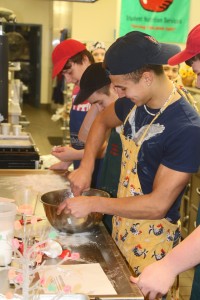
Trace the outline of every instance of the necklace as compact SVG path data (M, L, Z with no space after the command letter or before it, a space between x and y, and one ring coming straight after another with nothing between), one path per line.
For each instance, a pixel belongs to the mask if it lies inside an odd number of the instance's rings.
M152 116L156 116L158 114L162 114L165 108L170 101L172 96L173 96L176 90L176 88L173 82L172 81L173 87L172 91L167 99L163 105L157 113L152 113L148 110L146 105L145 104L143 105L145 110L148 114Z

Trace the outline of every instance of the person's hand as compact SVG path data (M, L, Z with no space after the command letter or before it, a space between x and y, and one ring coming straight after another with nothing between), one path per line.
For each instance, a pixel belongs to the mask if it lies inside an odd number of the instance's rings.
M60 162L54 164L49 167L50 170L68 170L69 166L73 163L69 161L67 162L60 161Z
M163 296L163 295L167 294L168 291L173 284L173 281L174 283L176 277L167 265L164 260L160 260L146 267L140 275L139 277L135 277L131 276L130 279L131 282L136 284L139 288L145 297L149 296L148 297L149 300L153 300Z
M54 146L51 151L52 155L54 152L55 154L58 153L65 151L65 146L57 145L58 146Z
M53 155L62 161L70 161L74 160L74 156L75 156L77 150L70 146L56 146L55 148L54 146L51 152L52 156Z
M69 172L68 179L70 183L71 191L73 192L74 196L79 196L84 191L89 190L91 183L91 174L84 168L79 167L79 168L70 173Z
M61 215L59 214L63 211L66 215L67 214L71 213L74 216L78 218L84 217L86 216L93 211L95 211L95 202L99 200L94 198L100 198L96 196L92 197L84 196L78 196L80 197L69 198L65 199L59 206L57 210L57 215Z

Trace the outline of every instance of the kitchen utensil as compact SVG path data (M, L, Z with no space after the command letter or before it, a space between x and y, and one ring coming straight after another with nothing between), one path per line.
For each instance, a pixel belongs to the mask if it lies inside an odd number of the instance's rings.
M88 230L98 224L102 219L102 214L98 213L91 213L87 216L83 218L76 218L70 214L66 214L63 212L59 215L56 213L59 205L64 199L73 197L70 189L63 189L61 190L57 190L46 193L41 196L41 201L43 204L46 215L48 220L53 227L59 231L68 233L83 232ZM104 191L96 189L92 189L83 192L82 195L86 196L90 196L111 197L108 193Z

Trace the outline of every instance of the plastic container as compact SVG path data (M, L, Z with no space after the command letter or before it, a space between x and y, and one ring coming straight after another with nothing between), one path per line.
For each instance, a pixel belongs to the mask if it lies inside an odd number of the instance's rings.
M20 136L21 134L22 129L22 125L16 124L15 123L12 127L13 131L13 135L16 136Z
M6 136L10 135L11 124L9 123L1 123L1 134Z
M15 204L16 203L0 202L0 266L5 266L10 264L12 259L12 241L14 234L14 224L16 213L17 208Z

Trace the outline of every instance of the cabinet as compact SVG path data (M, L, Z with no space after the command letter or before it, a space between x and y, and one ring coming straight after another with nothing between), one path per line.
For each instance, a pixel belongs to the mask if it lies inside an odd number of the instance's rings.
M187 187L184 195L182 199L181 209L180 214L181 212L181 229L182 227L181 233L183 238L184 238L193 231L196 227L196 221L198 208L200 200L200 173L199 173L192 175L191 180Z

